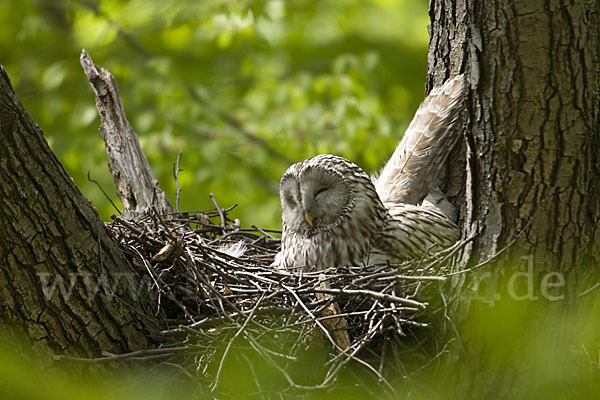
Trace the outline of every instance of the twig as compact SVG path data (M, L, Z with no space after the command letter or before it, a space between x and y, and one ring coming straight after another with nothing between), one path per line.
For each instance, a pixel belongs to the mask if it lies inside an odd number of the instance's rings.
M255 230L260 232L261 233L265 236L272 239L277 239L268 233L268 232L281 233L281 231L270 230L266 230L256 226L257 225L254 225L251 227Z
M88 171L87 176L88 180L96 185L113 207L120 215L121 211L107 194L101 186L97 180L92 179L90 175L90 171Z
M413 300L391 295L384 293L374 292L370 290L358 289L342 289L332 288L328 289L324 288L314 288L312 289L306 289L298 291L301 293L318 293L335 294L343 296L366 296L381 300L399 303L403 303L411 305L425 310L426 304Z
M340 352L345 353L347 349L342 349L337 345L335 341L332 337L329 332L324 326L314 315L310 310L298 296L295 291L288 287L284 285L281 286L288 291L296 300L298 303L305 311L322 331L328 339L332 345L340 351Z
M131 359L141 359L153 356L168 356L179 352L190 351L190 346L178 346L180 347L162 348L142 350L102 357L94 358L88 358L74 357L63 355L55 355L54 360L64 360L95 363L98 362L104 362Z
M178 178L179 172L181 172L180 165L180 159L182 154L181 150L177 156L176 164L173 164L173 174L176 187L176 212L179 213L179 207L181 190L179 185Z
M223 233L225 233L226 227L226 219L223 210L218 204L212 192L211 194L210 192L209 196L216 208L220 218L221 227L223 231Z
M214 382L211 388L211 392L213 392L218 384L220 374L221 374L222 367L226 357L232 344L236 339L244 330L248 324L248 322L252 319L262 300L264 296L264 293L258 300L248 316L240 328L236 332L227 345L225 349L217 370L215 377Z

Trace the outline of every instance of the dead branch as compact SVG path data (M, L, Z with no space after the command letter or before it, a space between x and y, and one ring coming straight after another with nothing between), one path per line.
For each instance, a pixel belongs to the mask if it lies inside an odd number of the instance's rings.
M123 205L123 218L128 219L137 218L147 215L153 205L162 213L173 212L172 206L153 175L146 157L141 148L136 134L126 117L119 93L116 81L109 71L96 65L84 48L80 58L81 65L96 95L96 106L101 118L100 131L104 141L109 160L109 166L121 201Z

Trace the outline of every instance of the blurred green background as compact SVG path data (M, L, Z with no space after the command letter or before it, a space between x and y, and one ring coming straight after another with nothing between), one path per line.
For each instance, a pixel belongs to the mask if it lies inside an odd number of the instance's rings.
M429 20L426 0L332 0L328 1L146 0L1 0L0 5L0 63L6 67L19 98L40 127L68 173L106 221L114 211L99 189L87 179L87 171L117 201L98 128L99 122L92 91L78 62L82 47L87 49L96 63L110 70L117 79L128 118L138 135L155 175L174 204L175 187L171 168L181 150L181 210L199 210L213 207L208 195L212 191L222 207L240 203L234 215L246 226L254 224L276 228L280 226L279 179L290 164L326 151L347 157L370 173L384 165L424 95Z

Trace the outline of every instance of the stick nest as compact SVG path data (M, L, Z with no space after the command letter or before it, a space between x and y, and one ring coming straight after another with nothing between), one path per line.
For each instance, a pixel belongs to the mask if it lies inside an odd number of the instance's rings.
M164 339L165 347L156 351L155 357L167 359L191 354L194 366L215 390L227 360L239 357L230 350L238 343L247 350L243 355L249 365L248 351L278 371L285 385L302 389L325 387L332 384L345 365L352 361L364 366L381 382L387 383L383 372L384 358L402 360L401 353L406 350L406 335L415 336L414 331L429 326L426 315L428 288L440 286L431 284L444 281L441 271L447 271L456 246L433 256L400 264L365 267L342 267L313 272L282 270L271 265L280 247L280 231L257 228L241 228L239 221L228 217L232 208L222 210L213 198L216 209L200 212L175 213L161 216L155 214L138 221L126 221L116 216L109 226L111 232L131 257L139 277L154 300L156 316L163 325L160 334ZM326 368L319 378L293 375L293 366L307 349L316 347L327 356L324 362Z

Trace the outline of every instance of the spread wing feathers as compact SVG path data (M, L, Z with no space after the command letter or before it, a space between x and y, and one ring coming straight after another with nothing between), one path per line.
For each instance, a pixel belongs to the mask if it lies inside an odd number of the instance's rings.
M456 123L459 117L464 94L464 75L460 75L447 81L443 86L434 88L420 106L394 153L375 182L376 190L384 203L399 203L416 204L420 203L434 186L438 175L448 154L460 135L460 130Z

